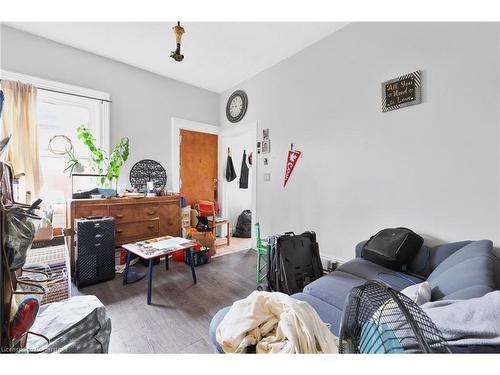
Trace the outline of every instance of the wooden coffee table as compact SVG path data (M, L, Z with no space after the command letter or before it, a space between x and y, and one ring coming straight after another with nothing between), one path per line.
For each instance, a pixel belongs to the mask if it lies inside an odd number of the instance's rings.
M183 238L177 237L166 236L157 238L123 245L122 246L127 252L126 266L123 275L123 285L127 284L128 275L132 253L148 261L147 299L147 304L151 305L152 284L154 260L165 256L165 267L167 271L169 268L169 263L168 256L175 252L184 251L190 261L190 266L194 285L197 281L195 270L193 255L195 248L199 246L199 244Z

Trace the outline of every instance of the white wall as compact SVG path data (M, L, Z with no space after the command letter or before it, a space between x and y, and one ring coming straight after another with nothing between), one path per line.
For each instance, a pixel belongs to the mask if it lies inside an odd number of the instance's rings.
M118 62L42 38L2 25L2 41L0 66L7 70L103 91L110 93L113 102L111 106L111 144L113 145L122 137L126 136L130 138L130 157L123 171L121 180L128 182L129 170L135 162L147 158L157 160L166 168L168 177L168 187L171 187L171 118L175 117L212 124L218 124L218 94L170 79Z
M252 168L255 168L247 163L249 167L248 189L239 189L239 181L241 173L241 166L244 149L247 156L253 152L253 159L255 162L255 148L256 138L254 126L235 125L231 128L220 129L218 146L219 150L219 163L218 167L219 181L219 188L222 198L220 201L222 212L230 219L232 228L235 228L238 217L244 209L252 210L252 191L254 187ZM231 182L227 181L225 176L227 161L227 150L229 146L231 150L232 159L236 173L238 177Z
M355 244L384 227L408 226L433 242L488 238L499 244L499 66L499 26L493 23L354 23L234 88L246 90L249 98L248 111L243 121L258 122L259 130L269 127L272 147L269 166L264 166L260 154L257 181L257 214L264 235L286 231L316 230L322 255L346 260L353 257ZM381 113L381 82L418 69L423 69L423 104L387 113ZM286 188L282 186L286 154L291 141L304 153ZM225 103L232 90L221 95L219 109L221 126L229 126L224 113ZM263 182L263 173L271 173L271 182Z

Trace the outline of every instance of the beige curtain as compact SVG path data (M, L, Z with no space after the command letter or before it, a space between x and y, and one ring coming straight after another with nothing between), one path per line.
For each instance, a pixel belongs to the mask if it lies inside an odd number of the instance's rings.
M40 164L38 141L37 104L37 92L36 87L18 82L2 80L1 87L5 96L1 128L2 138L11 135L8 158L12 165L15 174L25 173L23 180L26 192L30 192L31 200L38 198L41 192L42 180Z

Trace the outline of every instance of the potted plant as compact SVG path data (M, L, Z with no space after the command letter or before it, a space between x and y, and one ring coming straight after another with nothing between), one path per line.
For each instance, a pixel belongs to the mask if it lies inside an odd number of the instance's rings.
M126 137L121 138L119 142L114 146L109 156L104 150L96 146L96 141L90 130L83 125L77 128L77 136L89 150L91 154L91 166L96 174L102 175L99 180L101 187L110 188L113 182L119 178L121 170L129 155L129 139Z

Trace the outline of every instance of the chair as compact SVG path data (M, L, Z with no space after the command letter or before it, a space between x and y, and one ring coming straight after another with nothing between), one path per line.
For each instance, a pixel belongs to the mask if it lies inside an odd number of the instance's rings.
M260 233L260 224L256 222L255 226L256 230L256 249L257 253L256 272L256 280L258 287L265 281L267 274L267 257L266 259L268 249L268 245L266 241L262 240Z
M212 230L214 237L216 236L216 228L219 226L227 225L227 232L226 237L227 241L226 245L229 246L230 244L230 237L231 233L230 228L230 223L229 219L217 217L216 212L215 203L211 201L206 201L200 200L195 203L194 209L198 211L198 215L203 217L207 217L209 225Z

